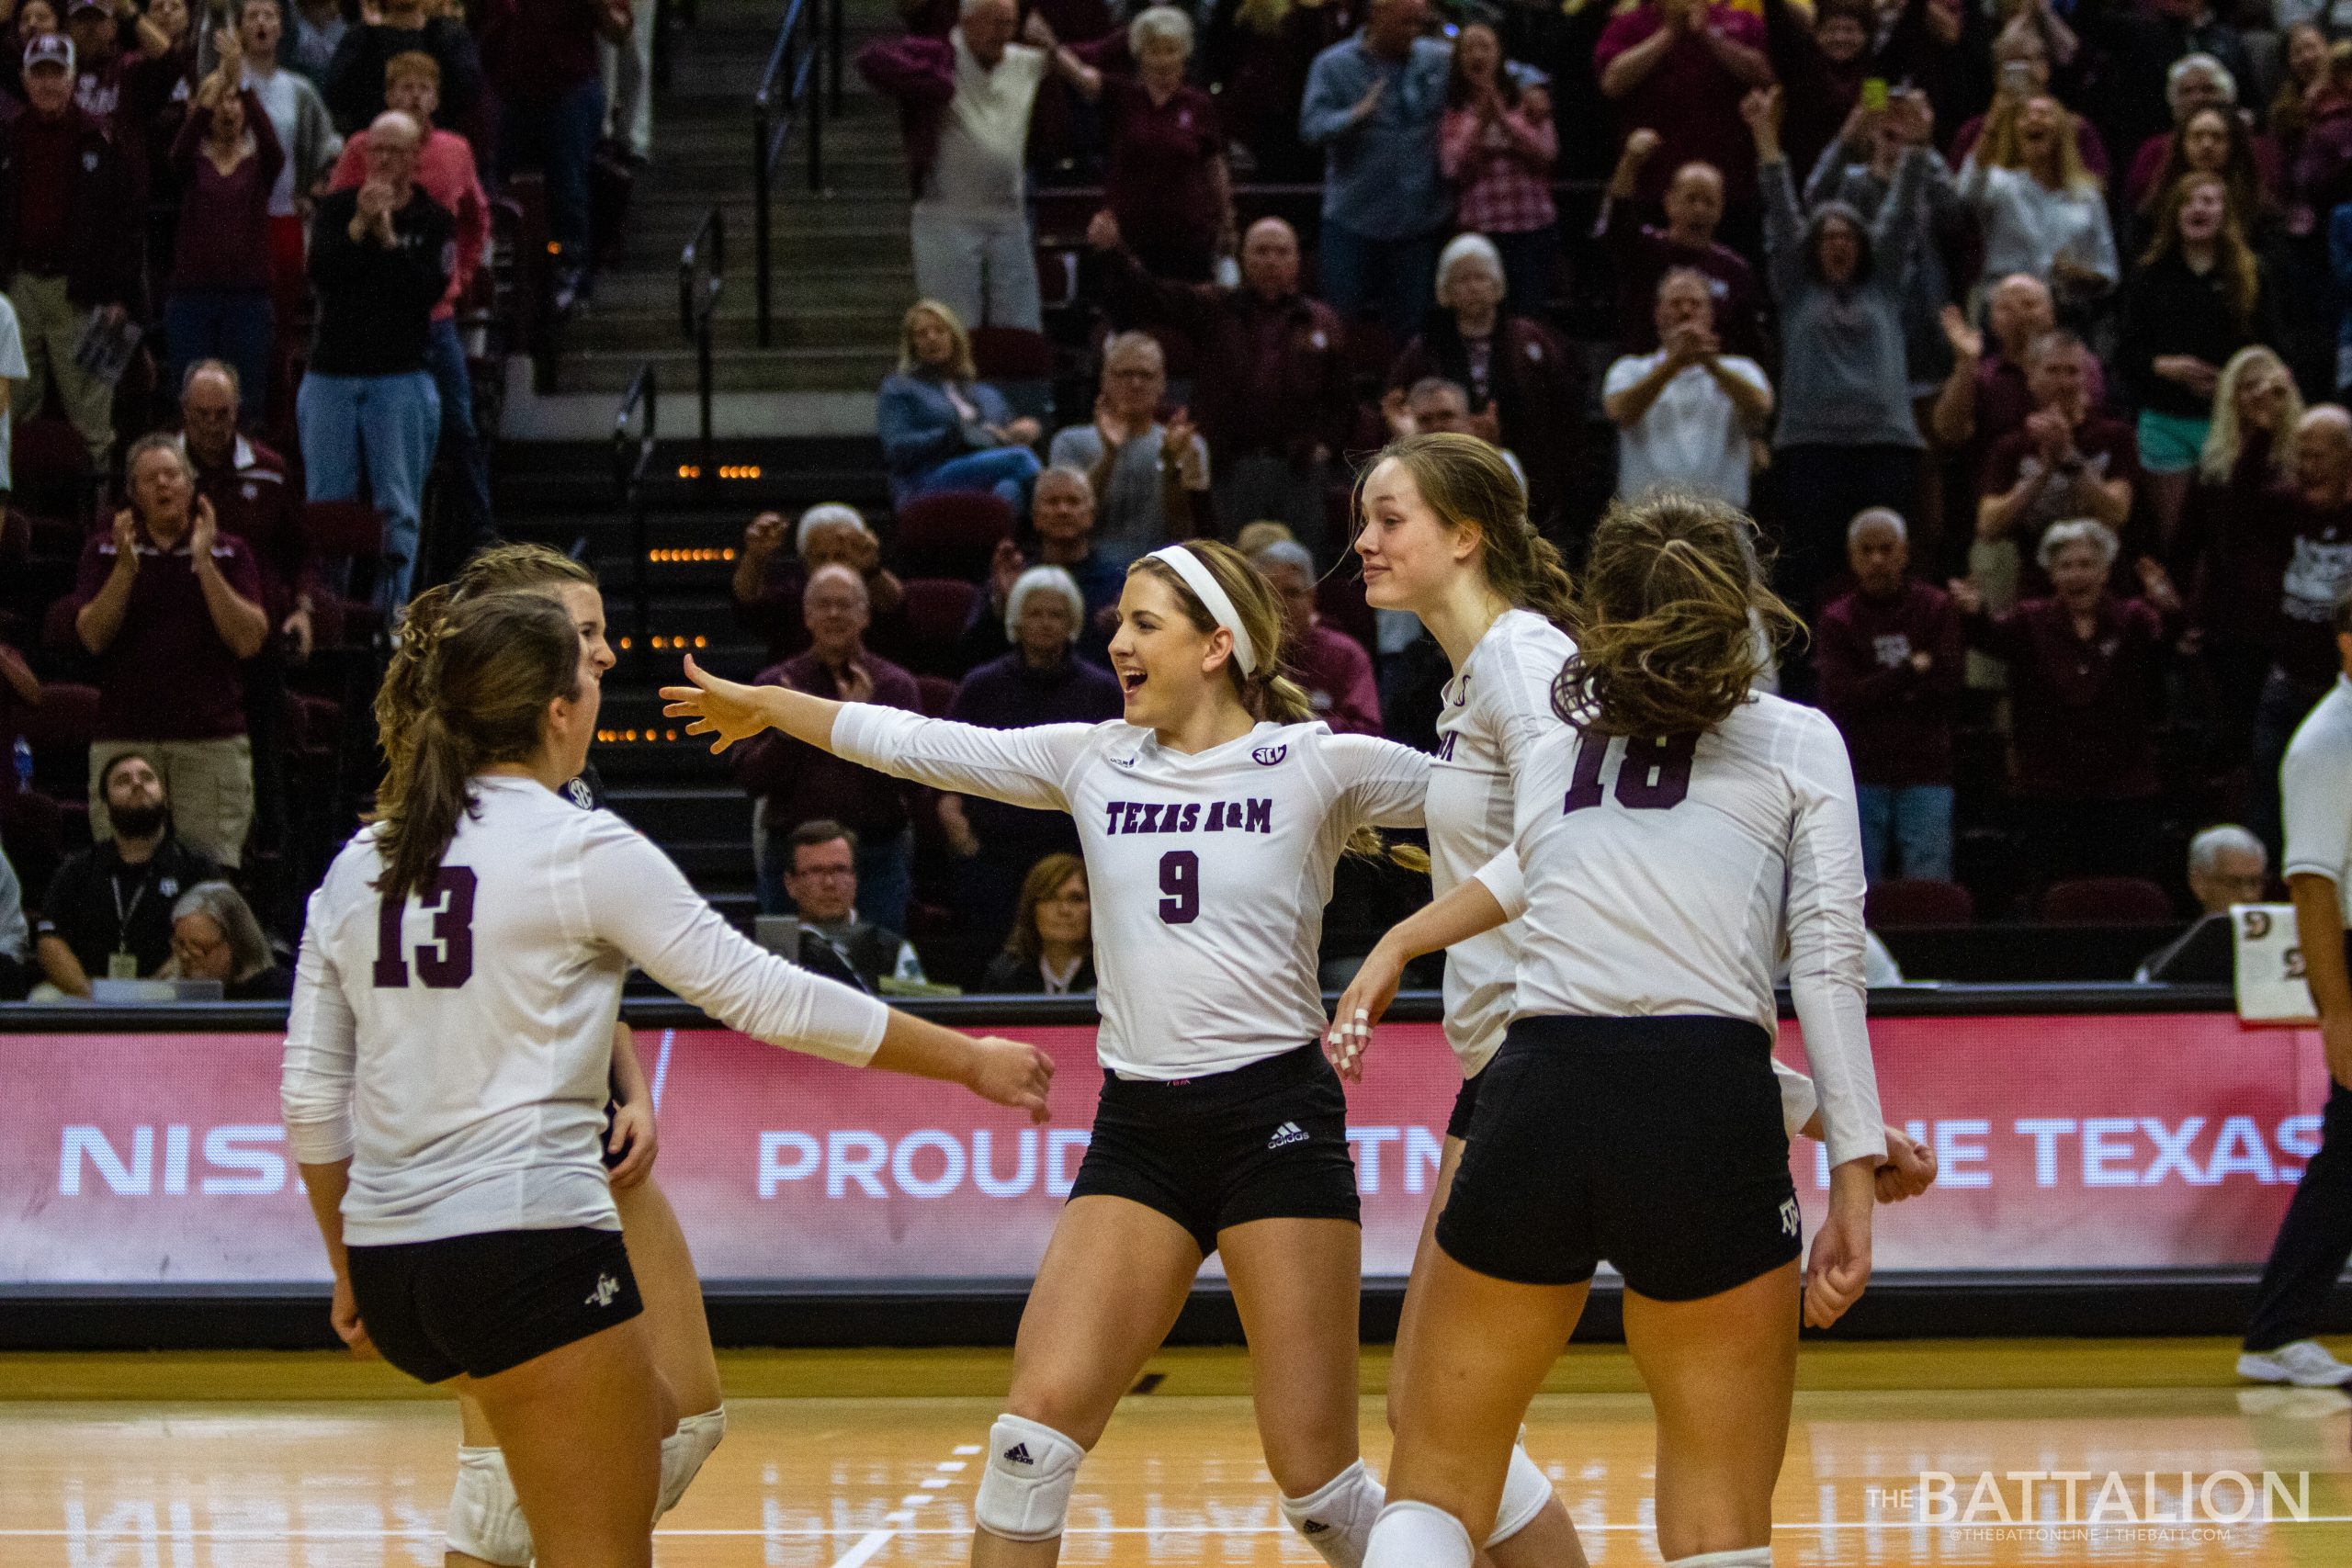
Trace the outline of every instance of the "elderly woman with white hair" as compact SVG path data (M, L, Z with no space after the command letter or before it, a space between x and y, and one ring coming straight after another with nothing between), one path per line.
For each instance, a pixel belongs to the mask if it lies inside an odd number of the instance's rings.
M1059 565L1037 565L1022 571L1007 594L1003 622L1013 649L967 673L945 716L954 720L992 728L1013 729L1046 724L1094 724L1121 716L1125 703L1119 682L1108 671L1076 655L1086 620L1086 602L1075 579ZM956 900L968 930L996 945L1011 926L1019 888L1028 867L1045 854L1077 851L1076 830L1065 813L1031 810L980 797L942 794L939 818L951 849L960 859Z
M1182 7L1155 4L1136 12L1125 33L1080 50L1055 45L1053 66L1082 96L1099 107L1109 153L1103 181L1105 204L1118 220L1124 240L1149 273L1180 282L1206 282L1217 258L1237 255L1238 242L1224 137L1214 99L1184 78L1194 43L1193 20ZM1098 62L1122 40L1136 68L1132 76L1097 69ZM1032 42L1051 34L1034 12Z
M234 886L218 880L201 883L183 892L172 908L172 957L158 973L157 978L220 982L224 999L234 1001L283 999L292 995L292 976L278 961L254 913Z
M1458 235L1442 251L1436 275L1436 308L1392 367L1387 378L1392 400L1431 375L1458 383L1469 391L1473 419L1487 422L1494 444L1517 453L1525 468L1531 515L1540 526L1551 521L1566 502L1582 455L1585 398L1582 363L1542 322L1504 312L1507 276L1499 251L1485 235Z
M2025 830L2026 865L2046 879L2098 874L2151 876L2160 778L2154 744L2169 639L2165 618L2145 601L2111 593L2109 582L2121 545L2114 532L2098 520L2081 518L2055 524L2042 534L2037 556L2053 588L2050 596L2026 599L2003 615L1989 615L1975 582L1959 580L1950 585L1969 646L2007 663L2013 707L2013 775L2018 816Z
M855 508L837 502L809 506L793 525L777 512L762 512L747 525L729 582L738 623L766 637L771 662L806 650L810 640L799 608L808 576L826 564L841 564L857 572L866 584L870 609L869 643L886 651L903 647L906 637L903 583L881 565L879 543L865 517Z

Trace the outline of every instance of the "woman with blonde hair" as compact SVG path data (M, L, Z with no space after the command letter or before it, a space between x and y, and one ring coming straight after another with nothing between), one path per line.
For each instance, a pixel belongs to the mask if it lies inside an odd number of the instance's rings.
M2017 100L2004 99L1996 104L1982 139L1963 163L1957 184L1961 198L1974 209L1983 227L1984 252L1980 277L1996 279L2021 271L2042 280L2061 296L2062 304L2085 305L2115 287L2121 274L2102 182L2083 164L2075 136L2074 116L2047 93Z
M772 726L819 750L927 785L1072 815L1083 847L1092 900L1104 1083L1089 1149L1023 1310L1006 1413L994 1423L978 1495L973 1561L982 1568L1043 1568L1057 1561L1080 1464L1174 1322L1207 1256L1221 1255L1246 1334L1263 1453L1285 1517L1333 1568L1356 1568L1382 1495L1359 1459L1356 1373L1362 1233L1342 1089L1324 1054L1317 950L1340 856L1377 848L1379 826L1419 826L1430 759L1385 739L1336 734L1311 718L1304 693L1281 674L1283 613L1270 584L1227 545L1196 541L1156 550L1129 568L1110 655L1123 689L1124 719L998 731L715 679L687 661L688 685L663 688L668 713L722 750Z
M951 307L934 299L919 299L902 318L899 366L881 384L877 404L878 431L894 503L941 491L977 491L995 492L1019 515L1026 514L1029 493L1041 467L1033 446L1043 432L1036 419L1014 416L999 389L978 379L965 326Z
M2188 621L2199 638L2197 658L2211 683L2209 756L2218 773L2239 767L2248 755L2257 702L2274 657L2271 632L2287 561L2271 524L2281 504L2279 491L2290 479L2294 434L2304 417L2304 403L2290 369L2276 350L2258 344L2239 350L2220 372L2195 484L2188 492L2166 562L2187 602Z
M403 651L423 662L414 723L392 754L375 820L344 848L311 899L285 1043L283 1117L334 1276L331 1323L345 1344L477 1399L498 1445L504 1487L470 1490L464 1472L453 1505L452 1540L491 1531L540 1562L647 1568L654 1519L673 1502L707 1448L677 1425L677 1401L657 1360L602 1156L602 1126L622 981L633 964L745 1034L832 1060L967 1084L984 1098L1045 1117L1052 1061L1027 1044L970 1038L904 1015L757 950L711 908L661 851L610 812L580 810L559 794L582 769L600 710L602 672L565 607L545 593L503 591L469 599L403 632ZM514 1519L455 1517L460 1508L509 1509Z
M1468 1568L1513 1505L1516 1437L1529 1400L1564 1347L1603 1258L1623 1275L1625 1337L1657 1413L1657 1548L1670 1564L1770 1568L1770 1498L1786 1447L1801 1296L1807 1322L1834 1322L1868 1280L1871 1201L1888 1156L1863 1023L1862 869L1852 772L1835 727L1819 712L1748 690L1769 650L1752 626L1793 633L1796 617L1762 582L1748 519L1722 502L1668 492L1613 505L1597 529L1584 575L1563 605L1574 647L1557 663L1532 636L1517 651L1521 741L1505 764L1511 804L1510 848L1385 937L1341 999L1330 1039L1342 1056L1362 1052L1411 956L1484 939L1517 921L1517 957L1461 1158L1399 1335L1396 1448L1365 1568ZM1800 1291L1797 1206L1789 1171L1787 1079L1775 1089L1773 972L1785 942L1831 1168L1830 1214ZM1453 608L1478 603L1473 580L1429 600L1441 640L1459 641ZM1411 525L1393 502L1366 524L1402 536ZM1464 701L1505 672L1468 669ZM1464 558L1477 547L1464 529L1438 536Z
M1023 877L1012 929L1004 950L990 963L978 989L989 993L1087 994L1096 990L1091 922L1091 898L1083 860L1076 854L1054 853L1040 858Z

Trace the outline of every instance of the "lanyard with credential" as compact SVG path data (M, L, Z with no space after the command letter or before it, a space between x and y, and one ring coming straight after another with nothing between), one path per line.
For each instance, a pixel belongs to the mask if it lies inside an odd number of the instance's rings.
M128 928L130 921L137 913L153 874L152 864L144 870L126 909L119 879L110 874L108 881L118 917L118 944L108 958L108 976L115 979L139 979L137 956L128 950Z

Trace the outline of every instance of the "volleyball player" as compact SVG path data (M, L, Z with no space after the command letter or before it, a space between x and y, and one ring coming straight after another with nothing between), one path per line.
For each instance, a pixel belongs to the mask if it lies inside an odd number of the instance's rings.
M1338 856L1372 826L1419 824L1430 760L1406 748L1311 723L1304 694L1277 674L1282 612L1269 584L1230 547L1196 541L1154 552L1129 569L1110 654L1125 693L1123 721L997 731L716 680L687 662L694 686L665 688L669 713L724 748L768 727L901 778L1075 817L1092 888L1103 1088L1090 1146L1024 1307L1007 1412L994 1425L976 1506L974 1562L987 1568L1055 1562L1079 1464L1174 1321L1206 1256L1221 1252L1249 1345L1259 1429L1285 1517L1330 1564L1356 1568L1382 1495L1357 1450L1360 1207L1339 1078L1322 1054L1317 947Z
M2282 865L2293 903L2307 982L2317 1010L2330 1083L2319 1150L2310 1158L2284 1218L2257 1291L2236 1367L2240 1377L2304 1386L2338 1386L2352 1381L2352 1370L2315 1339L2325 1302L2352 1254L2352 950L2345 931L2352 922L2352 592L2337 597L2332 615L2340 665L2338 679L2297 728L2280 767L2280 790L2286 840Z
M1574 586L1555 549L1531 526L1518 479L1487 442L1442 433L1405 438L1380 451L1359 483L1357 550L1372 605L1417 614L1443 649L1455 673L1444 691L1426 815L1436 893L1442 897L1511 844L1511 773L1534 742L1557 726L1550 689L1575 646L1560 627L1573 613ZM1502 1043L1514 998L1521 927L1514 921L1454 946L1446 953L1444 1026L1463 1071L1405 1301L1388 1387L1391 1417L1414 1371L1408 1353L1424 1280L1436 1258L1434 1233L1462 1157L1485 1067ZM1539 1466L1515 1443L1495 1525L1483 1548L1501 1568L1581 1562L1572 1525ZM1922 1191L1935 1178L1933 1155L1898 1128L1886 1128L1891 1158L1878 1174L1878 1196L1892 1202ZM1819 1134L1811 1079L1773 1062L1787 1131ZM1362 1056L1341 1058L1342 1077L1361 1077Z
M676 1431L664 1438L658 1518L675 1506L725 1433L723 1396L697 1273L677 1215L652 1174L658 1142L650 1086L627 1024L615 1022L605 1158L623 1235L644 1305L654 1363L680 1411ZM598 679L615 664L598 581L587 566L543 545L503 542L471 556L450 582L420 594L408 606L403 642L394 654L374 704L380 744L389 759L403 754L424 705L420 632L436 626L451 605L499 591L538 592L555 600L570 615ZM446 1534L447 1568L526 1568L533 1557L531 1538L504 1462L480 1402L460 1391L461 1438ZM559 793L585 810L604 806L602 783L592 760Z
M1528 1401L1569 1336L1601 1258L1624 1276L1624 1333L1658 1417L1656 1526L1659 1552L1677 1568L1769 1568L1771 1495L1785 1446L1794 1373L1801 1228L1770 1057L1777 1021L1771 975L1784 941L1833 1168L1828 1217L1801 1292L1809 1322L1834 1322L1867 1282L1873 1174L1887 1154L1863 1019L1861 877L1852 775L1840 738L1823 715L1749 690L1761 656L1750 617L1785 628L1794 618L1758 580L1747 520L1719 502L1670 493L1613 507L1599 527L1569 626L1577 640L1553 696L1565 723L1538 738L1515 774L1514 851L1388 933L1340 1002L1341 1029L1358 1039L1386 1006L1404 960L1523 918L1512 1018L1484 1086L1412 1324L1385 1507L1374 1534L1367 1568L1466 1568L1497 1516L1511 1446Z
M437 623L403 631L423 663L423 706L379 795L379 819L347 844L311 898L286 1043L283 1113L334 1272L334 1324L349 1345L375 1350L421 1382L453 1384L479 1399L506 1461L540 1561L555 1568L638 1568L649 1562L664 1434L675 1426L674 1404L655 1363L604 1166L601 1127L621 982L632 963L741 1032L831 1059L967 1083L984 1097L1045 1116L1051 1060L1026 1044L966 1037L899 1013L761 953L709 909L662 852L609 812L582 812L555 793L582 772L599 707L599 673L565 609L540 593L500 592L453 606Z

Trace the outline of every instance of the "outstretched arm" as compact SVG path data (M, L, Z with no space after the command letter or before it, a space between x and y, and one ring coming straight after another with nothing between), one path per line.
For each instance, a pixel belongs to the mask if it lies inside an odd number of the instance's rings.
M1392 928L1373 949L1340 998L1325 1043L1327 1055L1344 1077L1360 1082L1363 1057L1374 1029L1394 999L1406 965L1416 957L1464 942L1506 923L1514 915L1484 879L1488 872L1484 870ZM1507 849L1496 863L1510 862L1509 878L1515 885L1518 874L1514 853Z

